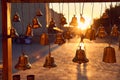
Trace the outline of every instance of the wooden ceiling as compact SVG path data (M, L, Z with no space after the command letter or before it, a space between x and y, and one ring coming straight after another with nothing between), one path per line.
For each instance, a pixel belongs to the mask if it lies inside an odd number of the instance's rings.
M72 2L120 2L120 0L7 0L7 2L14 3L48 3L53 2L51 3L63 2L67 2L65 3Z

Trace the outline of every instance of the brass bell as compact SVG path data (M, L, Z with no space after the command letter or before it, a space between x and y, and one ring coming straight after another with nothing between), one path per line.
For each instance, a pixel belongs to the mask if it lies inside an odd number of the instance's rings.
M77 16L76 18L75 14L72 18L72 21L70 23L71 26L78 26Z
M85 23L85 20L83 16L82 15L81 13L80 16L80 22Z
M27 80L35 80L35 75L27 75Z
M80 64L82 63L86 63L89 62L89 61L86 56L85 52L82 48L81 50L81 45L80 47L77 51L76 49L76 54L72 61Z
M50 68L58 66L55 64L54 57L51 57L51 53L50 52L48 56L47 56L45 60L45 65L44 63L43 67Z
M63 15L60 21L60 24L63 25L67 24L66 19Z
M103 61L103 62L110 63L116 63L116 62L115 49L109 45L109 46L104 48Z
M97 33L96 36L100 38L105 38L107 36L107 32L106 32L104 27L101 25L99 28Z
M36 13L36 16L42 16L43 14L39 8Z
M65 43L65 40L62 33L57 33L56 35L56 39L54 43L57 44L59 44L60 45Z
M70 31L68 29L66 32L65 30L63 37L64 35L64 38L69 40L70 39L72 38L72 35Z
M10 36L11 38L15 38L19 37L19 36L15 28L13 26L10 30Z
M55 22L52 17L50 23L48 26L48 28L52 28L56 27L56 26Z
M29 23L26 30L26 34L25 35L29 37L33 36L33 34L32 25L30 24Z
M24 70L32 68L31 67L31 63L30 65L28 56L23 53L22 54L19 58L18 62L15 66L15 69L20 70Z
M114 24L111 31L111 36L116 37L120 36L119 35L118 26L117 26Z
M105 12L104 14L103 12L102 18L104 19L109 18L108 14Z
M42 33L40 37L40 44L43 45L48 45L49 43L48 38L48 34L46 33Z
M13 80L20 80L20 75L13 75Z
M13 17L13 22L20 22L21 20L19 14L18 15L17 11Z
M39 21L37 17L34 17L32 21L33 25L32 26L33 29L39 28L43 27L42 26Z

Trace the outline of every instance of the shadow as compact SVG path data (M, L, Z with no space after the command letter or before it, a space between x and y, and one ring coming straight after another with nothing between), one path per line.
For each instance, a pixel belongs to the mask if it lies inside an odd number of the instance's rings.
M77 67L77 80L88 80L87 76L87 72L86 68L87 64L85 63L81 64L78 64Z

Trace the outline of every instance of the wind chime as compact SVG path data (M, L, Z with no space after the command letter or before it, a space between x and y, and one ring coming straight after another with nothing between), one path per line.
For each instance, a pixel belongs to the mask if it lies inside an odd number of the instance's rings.
M27 56L23 50L23 43L21 46L22 55L19 57L18 63L15 65L15 69L19 70L23 70L30 69L31 68L31 64L30 64L28 56ZM23 9L23 5L21 3L22 7L21 5L22 15L22 17L23 19ZM21 31L24 31L24 28L23 24L24 20L22 19L22 28L23 30Z

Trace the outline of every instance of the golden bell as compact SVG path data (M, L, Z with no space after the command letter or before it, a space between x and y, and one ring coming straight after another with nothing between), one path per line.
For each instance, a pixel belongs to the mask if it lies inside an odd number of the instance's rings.
M15 69L20 70L24 70L32 68L31 67L31 63L30 65L28 56L23 53L19 58L18 62L15 66Z
M86 63L90 61L86 58L86 56L85 52L82 48L81 50L81 45L80 47L77 51L76 49L76 54L72 61L80 64L82 63Z
M112 28L111 32L111 36L116 37L120 36L119 35L118 27L114 24L114 26Z
M30 24L28 24L25 35L29 37L33 36L33 34L32 25Z
M78 26L77 17L75 15L72 17L72 21L70 23L71 26Z
M34 17L32 21L33 25L32 26L33 29L39 28L43 27L42 26L39 21L37 17Z
M57 33L56 35L56 39L54 43L57 44L59 44L60 45L65 43L64 37L63 37L62 33Z
M40 9L38 11L37 9L36 16L42 16L43 14Z
M97 37L102 38L106 37L107 36L107 32L106 32L104 27L102 26L100 26L96 35Z
M46 33L42 33L40 37L40 44L43 45L48 45L49 43L48 38L48 34Z
M51 57L51 55L48 55L45 60L45 64L42 66L48 68L56 67L58 65L55 64L54 57ZM50 52L49 54L51 54Z
M15 28L12 27L10 30L10 37L13 38L17 38L19 36Z
M13 80L20 80L20 75L13 75Z
M35 75L27 75L27 80L35 80Z
M68 30L66 32L65 30L63 37L64 35L64 38L69 40L70 39L72 38L71 32Z
M50 23L48 26L48 28L52 28L56 27L56 26L55 22L52 17Z
M18 15L17 11L13 17L13 22L20 22L21 20L19 14Z
M63 25L67 24L66 19L63 15L60 21L60 24Z
M113 47L109 46L107 47L105 47L104 50L103 58L103 62L110 63L115 63L116 62L115 49Z
M82 15L81 13L80 16L80 22L85 23L85 20L83 16Z

